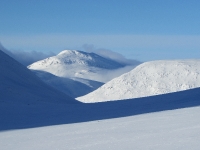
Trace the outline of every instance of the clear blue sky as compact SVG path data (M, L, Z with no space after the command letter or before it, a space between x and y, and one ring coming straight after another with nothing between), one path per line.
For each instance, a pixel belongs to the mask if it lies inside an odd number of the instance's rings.
M144 61L160 59L200 58L200 0L0 0L0 41L6 48L14 50L35 51L49 52L50 51L57 53L65 49L84 49L82 45L92 45L97 49L101 48L111 50L122 54L126 57Z

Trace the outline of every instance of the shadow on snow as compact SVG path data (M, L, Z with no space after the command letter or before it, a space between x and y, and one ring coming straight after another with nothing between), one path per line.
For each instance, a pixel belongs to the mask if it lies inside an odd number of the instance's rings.
M200 87L195 89L173 93L155 96L150 97L133 99L107 102L88 104L61 104L41 103L28 105L9 102L5 102L0 101L0 131L6 130L17 129L21 129L37 127L56 125L82 122L114 118L123 117L142 114L167 110L198 106L200 105Z

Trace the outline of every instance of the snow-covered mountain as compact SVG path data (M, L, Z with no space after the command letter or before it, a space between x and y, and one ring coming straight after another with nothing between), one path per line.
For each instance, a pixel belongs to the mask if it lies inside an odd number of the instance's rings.
M45 71L53 74L54 75L61 77L76 78L80 78L97 81L102 82L106 82L114 77L110 77L109 79L102 75L104 75L110 73L115 70L126 66L126 65L110 59L106 58L105 58L94 53L89 53L81 51L73 50L64 50L57 55L52 57L47 58L43 60L36 62L28 66L29 69L36 70ZM120 75L116 73L116 75L114 76L116 76Z
M94 53L89 53L81 51L73 50L64 50L57 55L34 63L27 67L32 70L38 77L46 83L63 92L75 98L85 95L95 90L101 86L106 82L120 75L133 69L136 66L126 66L126 64L100 56Z
M0 50L0 103L5 102L5 103L9 102L13 102L27 104L42 102L67 103L77 103L77 101L63 93L49 86L43 82L35 75L28 69Z
M144 97L148 96L161 94L185 90L197 87L200 87L200 60L171 60L167 61L163 60L164 61L157 61L147 62L140 65L131 71L123 75L108 82L98 89L82 97L76 98L80 101L85 102L98 102L116 100L128 99L133 98Z

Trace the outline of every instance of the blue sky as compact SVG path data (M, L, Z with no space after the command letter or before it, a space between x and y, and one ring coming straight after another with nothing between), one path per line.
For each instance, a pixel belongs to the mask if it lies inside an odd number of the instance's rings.
M160 59L171 59L200 58L200 5L200 1L196 0L110 0L38 0L1 0L0 3L1 8L0 13L0 40L1 44L8 49L14 51L37 51L45 53L53 52L57 53L65 49L89 50L84 47L91 48L89 51L93 51L101 49L108 50L123 54L125 57L145 61Z

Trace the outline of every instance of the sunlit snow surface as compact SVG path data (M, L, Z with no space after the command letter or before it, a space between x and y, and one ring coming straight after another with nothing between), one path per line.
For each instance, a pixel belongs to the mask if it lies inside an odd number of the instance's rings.
M109 101L114 100L120 100L134 98L143 97L162 94L174 92L200 87L200 59L196 59L192 60L164 60L148 62L141 64L131 71L120 76L108 82L96 90L84 96L77 98L79 100L86 103L95 102Z
M195 150L200 150L200 121L199 117L200 113L200 107L190 107L192 108L187 108L139 115L115 119L100 120L82 123L70 124L36 128L15 130L0 132L0 144L1 150L8 150L12 149L19 150L48 150L52 149L53 150L57 149L62 150L110 150L131 150L135 149L140 150L179 150L177 149L186 150L190 149Z

